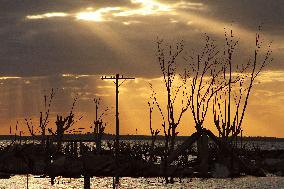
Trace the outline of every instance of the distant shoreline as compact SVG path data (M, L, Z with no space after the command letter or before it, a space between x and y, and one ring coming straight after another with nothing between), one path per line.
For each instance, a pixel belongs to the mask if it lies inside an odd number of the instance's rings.
M64 140L69 140L88 141L94 141L95 139L94 134L68 134L64 135ZM260 141L279 142L284 142L284 138L271 137L251 136L245 136L244 138L243 136L243 141ZM147 135L120 135L120 139L123 140L151 140L151 136ZM14 140L15 138L18 140L20 139L20 135L0 135L0 140ZM38 135L33 138L32 136L21 136L21 140L41 140L41 136ZM106 140L114 140L115 136L116 135L110 134L104 134L103 138L101 139ZM177 136L176 139L179 140L184 140L189 136ZM158 134L157 139L158 140L163 140L165 136L159 135ZM52 136L50 135L46 135L50 138L52 138ZM240 140L240 137L238 137L238 140Z

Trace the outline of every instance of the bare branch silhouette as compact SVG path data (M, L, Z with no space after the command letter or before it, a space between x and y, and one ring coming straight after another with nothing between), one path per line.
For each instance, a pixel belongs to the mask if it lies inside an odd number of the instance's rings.
M248 103L248 101L255 79L267 64L272 61L271 56L272 52L268 44L268 49L264 56L263 60L259 60L258 56L261 49L261 45L260 36L257 32L255 41L256 39L254 54L252 60L248 60L246 64L239 65L235 63L236 67L234 72L233 65L233 58L234 50L238 42L234 41L233 31L231 30L229 35L225 31L226 48L223 54L226 56L225 60L226 60L223 64L223 70L224 74L223 79L228 85L214 95L213 104L213 109L214 123L219 133L219 135L223 140L224 142L230 142L237 136L241 133L242 129L242 124L245 113ZM232 140L228 141L230 135Z
M40 112L39 123L38 127L41 131L40 130L41 138L41 143L44 144L45 144L46 128L49 122L50 111L53 98L54 98L55 92L53 88L52 88L49 96L45 95L44 96L44 113L42 112ZM34 125L31 118L28 120L27 118L25 119L30 135L32 135L34 138L35 134L36 134L34 129L35 129Z

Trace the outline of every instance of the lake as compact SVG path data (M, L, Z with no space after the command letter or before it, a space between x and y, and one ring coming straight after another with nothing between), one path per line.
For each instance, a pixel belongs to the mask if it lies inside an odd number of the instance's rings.
M217 188L255 188L259 189L274 188L284 188L284 178L273 175L269 175L266 177L257 177L247 176L238 178L230 179L217 179L213 178L207 179L192 178L176 179L174 184L166 184L162 178L130 178L128 177L120 179L120 188L130 189L133 188L190 188ZM83 188L84 178L68 178L56 177L54 186L51 185L50 178L40 178L39 176L29 175L28 178L28 189L56 189ZM0 189L12 189L27 188L27 175L17 175L7 179L0 179ZM284 142L272 142L254 141L249 142L244 142L245 146L249 148L258 147L262 149L284 149ZM109 177L92 177L91 180L91 188L112 188L113 184L113 178ZM10 143L10 141L1 141L1 145L4 146Z
M162 178L121 178L120 183L120 188L127 189L135 189L140 188L151 189L158 188L181 189L183 188L200 189L210 188L215 189L228 188L234 189L239 188L243 188L252 189L250 188L261 189L273 188L277 189L284 188L284 178L280 177L271 176L267 177L245 177L230 179L199 179L195 178L191 179L182 179L181 182L177 180L174 184L164 184ZM51 186L49 178L39 178L29 175L29 189L74 189L83 188L83 178L78 179L74 179L64 178L57 177L55 184ZM0 179L0 189L18 189L27 188L27 176L14 176L9 179ZM95 189L112 188L112 178L100 178L96 177L91 179L91 188Z

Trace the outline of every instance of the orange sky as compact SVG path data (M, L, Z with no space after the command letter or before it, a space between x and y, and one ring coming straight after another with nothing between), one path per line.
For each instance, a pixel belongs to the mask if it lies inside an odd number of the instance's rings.
M149 119L147 103L151 94L149 82L153 84L156 91L159 95L159 101L165 109L165 90L163 84L159 78L161 74L156 56L156 38L165 39L165 43L172 44L184 40L186 54L199 52L204 44L204 35L210 35L220 50L224 44L224 32L233 29L235 38L240 41L234 57L234 63L246 62L253 54L253 48L255 44L255 32L259 30L257 26L262 25L261 38L264 42L262 49L266 50L266 45L272 40L273 62L267 66L255 82L246 113L243 125L245 135L284 137L284 126L282 120L284 109L284 68L283 59L284 39L283 34L284 30L282 26L284 22L283 11L284 4L280 2L274 3L262 0L238 1L233 0L215 1L179 0L175 1L163 0L148 0L68 1L50 1L44 5L37 0L32 0L27 3L18 3L14 1L1 5L0 10L1 23L0 36L0 116L0 134L9 134L9 126L15 127L17 119L22 130L27 130L23 119L30 118L36 122L40 111L43 111L43 95L48 94L51 88L57 89L55 99L52 105L51 119L58 114L66 114L70 108L74 97L79 96L75 111L77 116L85 116L75 127L86 127L85 133L90 131L90 126L94 120L94 107L93 98L97 96L101 97L105 106L115 106L115 88L113 83L100 80L100 76L119 73L124 75L136 77L136 81L129 81L123 84L120 89L119 103L121 134L135 134L136 128L139 134L149 134ZM191 112L187 111L178 129L181 135L188 135L195 131ZM104 118L108 123L106 131L113 133L115 125L114 109L109 115ZM210 109L204 126L215 131L212 121L212 113ZM155 109L153 123L155 128L161 128L161 119ZM182 60L177 60L181 69L187 66ZM50 122L49 127L54 127L54 120Z
M115 95L115 85L109 81L102 81L99 76L84 76L64 75L61 82L64 87L57 89L54 102L51 109L52 113L52 119L48 127L54 127L54 117L56 113L61 113L66 115L66 111L70 109L72 102L72 98L77 94L79 98L75 110L77 118L83 115L83 119L76 124L74 128L85 127L84 133L91 131L90 127L95 117L95 105L92 99L97 96L101 98L103 103L101 106L102 111L108 106L113 108L103 119L109 123L105 131L113 133L115 126ZM283 105L284 96L283 92L284 85L274 84L282 81L284 77L284 72L269 71L265 71L258 78L251 94L243 125L245 135L260 136L270 136L283 137L283 129L281 121L281 117L283 110ZM40 87L38 90L38 83L46 83L45 78L12 78L0 80L2 83L1 104L10 110L1 109L2 114L1 119L1 131L4 135L9 133L9 124L13 129L17 119L19 121L21 130L26 130L26 126L24 122L24 118L32 118L35 123L38 119L39 111L43 110L43 100L42 96L44 92ZM127 81L120 87L119 100L120 122L122 134L135 134L136 127L139 134L150 134L149 125L149 111L147 103L151 94L151 90L148 83L152 83L157 93L158 100L164 111L166 110L165 103L166 102L164 85L159 77L150 79L142 78L136 78L136 81ZM191 112L187 111L184 115L178 130L181 135L188 135L195 131ZM156 108L153 117L153 127L156 129L162 129L161 124L161 118ZM212 111L209 110L204 126L217 132L212 123ZM85 83L81 88L70 87L76 82ZM180 111L179 106L177 106L177 111ZM8 83L13 83L13 85L8 85Z

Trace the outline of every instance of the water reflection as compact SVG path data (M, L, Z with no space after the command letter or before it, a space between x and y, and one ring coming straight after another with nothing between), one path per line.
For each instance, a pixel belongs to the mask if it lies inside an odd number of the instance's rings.
M206 188L211 188L215 189L220 188L257 188L261 189L268 188L284 188L284 179L280 177L242 177L244 178L228 179L196 179L198 178L177 180L174 184L164 184L162 178L122 178L120 181L120 188L125 188L129 189L133 188L159 188L163 189L170 188L174 189L181 188L191 188L195 189ZM70 189L74 189L83 188L83 178L65 178L57 177L53 186L51 186L49 178L39 178L35 176L29 176L29 189ZM0 188L7 189L12 189L27 188L27 178L24 174L23 176L14 176L9 179L0 179ZM112 177L103 178L96 177L91 179L91 188L98 188L102 189L106 188L112 188Z

